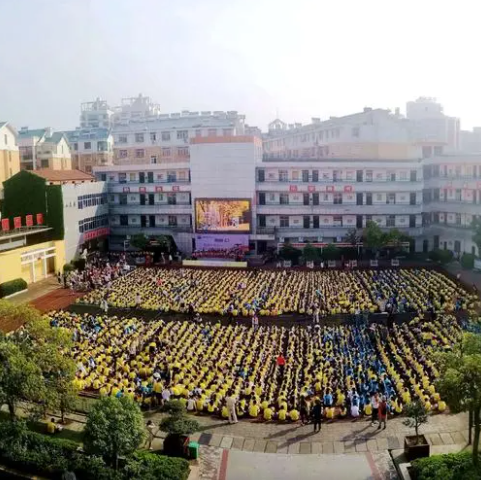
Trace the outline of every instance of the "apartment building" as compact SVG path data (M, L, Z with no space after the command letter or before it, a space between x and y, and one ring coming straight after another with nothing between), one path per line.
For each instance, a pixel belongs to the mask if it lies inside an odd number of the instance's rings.
M107 101L97 98L96 100L89 102L85 102L81 103L80 120L80 129L110 129L112 125L112 118L114 114L114 110L109 106Z
M75 130L64 132L68 139L72 154L72 167L91 174L93 167L113 164L113 137L109 130L105 128L79 128Z
M70 170L72 167L72 162L69 143L66 135L62 132L53 132L52 128L34 129L32 130L27 127L22 127L19 132L18 141L20 156L20 165L22 170L36 170L42 168L47 168L55 170Z
M3 199L3 182L17 173L20 169L19 149L17 143L17 132L8 122L0 122L0 199Z

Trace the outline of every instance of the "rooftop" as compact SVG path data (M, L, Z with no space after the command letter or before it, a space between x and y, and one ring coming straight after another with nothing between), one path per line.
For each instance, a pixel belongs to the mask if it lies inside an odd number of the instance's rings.
M47 128L43 128L41 129L31 129L33 130L25 129L20 129L18 133L20 138L43 137L47 132Z
M30 173L34 174L48 181L53 182L85 181L94 181L95 177L85 172L78 170L55 170L46 168L32 171Z
M110 135L109 129L104 128L99 128L95 129L80 129L68 131L63 132L66 136L69 142L73 142L95 140L107 140Z
M51 143L58 144L64 137L64 133L62 132L56 132L51 135L51 136L46 138L45 141Z

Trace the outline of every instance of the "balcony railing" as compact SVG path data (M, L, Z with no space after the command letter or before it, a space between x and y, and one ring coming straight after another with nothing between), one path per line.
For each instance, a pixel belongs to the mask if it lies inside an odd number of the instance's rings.
M178 203L176 204L157 204L151 205L129 204L125 205L117 204L110 204L109 207L110 214L150 214L173 213L191 214L192 209L192 205L188 203Z
M166 179L160 180L156 179L151 182L147 181L141 182L138 179L134 181L115 181L107 180L107 183L110 184L116 185L120 184L128 186L131 185L135 185L140 184L144 185L167 184L189 184L191 180L187 179L178 180L176 179Z
M350 179L336 178L338 179L330 178L320 178L317 180L308 179L310 180L296 179L269 179L261 180L257 177L256 181L258 184L267 183L278 183L301 184L310 184L314 185L319 184L346 183L344 184L363 183L398 183L398 182L403 184L408 183L419 183L423 181L422 177L415 180L408 179L400 179L392 180L387 178L379 179L369 179L357 180L356 178Z
M131 235L136 231L141 231L146 233L155 234L155 233L159 234L164 231L178 233L192 233L194 227L187 225L160 225L150 226L147 224L146 226L142 226L139 224L120 225L116 224L111 224L110 227L113 234L126 234Z

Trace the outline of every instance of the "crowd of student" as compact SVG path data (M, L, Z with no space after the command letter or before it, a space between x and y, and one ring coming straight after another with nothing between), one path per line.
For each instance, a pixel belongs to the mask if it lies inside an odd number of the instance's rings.
M105 299L111 306L123 308L135 307L163 312L186 312L193 310L200 313L251 316L256 313L261 316L275 316L288 313L329 315L327 314L390 311L395 312L425 312L431 310L449 312L458 309L471 308L478 299L474 293L468 293L458 284L439 272L423 269L404 270L302 271L241 270L237 271L197 269L139 269L130 275L114 280L106 287L95 290L82 298L81 303L98 304Z
M192 259L212 258L240 260L244 258L245 254L245 249L241 247L234 247L230 249L215 249L201 250L197 250L192 253Z
M335 326L285 327L260 325L257 329L235 324L228 325L158 320L148 323L138 319L74 314L65 312L54 312L50 314L52 328L63 327L72 331L74 346L71 352L77 366L76 383L79 389L103 395L129 396L146 408L154 408L171 399L179 399L188 411L216 415L234 422L241 418L287 421L304 421L312 414L331 420L348 417L377 416L381 405L390 416L402 413L404 405L417 398L431 411L443 411L447 406L435 390L434 381L439 374L429 355L433 349L449 349L461 336L461 328L453 315L440 315L432 321L425 322L416 317L411 323L389 328L382 326Z

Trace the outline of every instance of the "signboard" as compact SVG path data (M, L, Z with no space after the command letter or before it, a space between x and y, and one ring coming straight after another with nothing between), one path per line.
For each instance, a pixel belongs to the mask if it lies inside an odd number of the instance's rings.
M163 187L161 186L156 186L155 189L156 192L163 192Z
M248 247L249 243L249 236L242 234L219 235L207 234L195 234L196 249L197 251L214 250L229 250L236 247Z
M92 240L99 237L109 235L110 233L110 228L106 227L102 228L100 228L90 231L83 233L83 241L87 241Z
M326 186L326 192L334 192L334 186Z
M173 186L172 189L173 192L177 192L180 191L180 187L178 186Z
M43 225L44 221L43 215L42 213L38 213L37 215L36 213L36 221L37 225Z
M224 261L208 260L183 260L182 263L183 266L211 267L234 268L247 268L247 262Z
M146 193L147 190L146 187L139 187L139 192L142 193Z
M309 261L307 262L306 263L306 267L312 269L314 268L314 263L313 261Z
M26 218L26 226L29 227L33 226L33 215L27 215Z
M335 268L336 266L336 261L334 260L329 260L328 263L328 268Z
M370 260L370 266L373 267L378 267L378 260Z
M289 187L289 191L292 192L296 192L298 191L298 187L295 185L290 185Z
M1 223L2 227L2 231L9 231L10 229L10 224L9 219L2 219Z
M288 260L284 260L283 263L283 267L286 268L290 268L292 265L292 261Z
M353 187L351 186L344 186L344 192L349 193L351 193L353 191Z
M195 223L197 232L208 233L218 233L222 234L231 233L249 233L251 226L251 202L247 199L229 199L225 198L213 199L201 199L197 198L195 201Z
M17 229L22 227L22 224L21 217L19 216L15 217L14 218L14 228Z
M395 267L399 267L400 264L399 259L392 259L391 262L391 266Z
M130 193L130 187L123 187L123 193Z
M310 193L315 192L315 186L308 186L308 192Z

